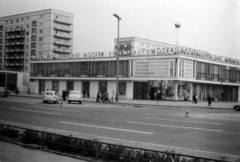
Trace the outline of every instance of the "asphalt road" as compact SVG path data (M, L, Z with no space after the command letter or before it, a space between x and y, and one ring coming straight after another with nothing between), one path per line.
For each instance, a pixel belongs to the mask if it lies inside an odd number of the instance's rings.
M240 156L240 114L232 109L217 109L195 108L160 107L153 106L143 107L130 107L123 105L117 105L89 103L84 103L81 105L77 103L67 104L59 105L61 104L44 104L40 99L20 97L11 97L7 98L0 98L0 120L43 127L72 131L95 136L96 138L100 136L115 139L121 139L129 141L135 141L149 144L174 147L200 151L231 155L235 155ZM187 118L186 115L187 110L189 114Z

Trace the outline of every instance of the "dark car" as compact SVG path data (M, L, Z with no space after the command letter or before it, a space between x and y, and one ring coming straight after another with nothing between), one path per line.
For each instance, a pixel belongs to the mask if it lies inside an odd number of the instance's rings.
M0 95L3 97L8 97L10 93L10 91L8 89L4 87L0 87Z
M233 109L237 110L235 111L240 111L240 103L236 104L234 104L233 107Z

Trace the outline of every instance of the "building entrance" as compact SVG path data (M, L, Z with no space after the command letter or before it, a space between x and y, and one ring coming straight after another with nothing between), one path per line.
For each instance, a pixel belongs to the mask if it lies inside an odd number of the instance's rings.
M89 91L90 87L89 89L90 85L90 82L82 82L82 89L83 97L89 97L90 96Z
M147 95L148 91L147 92L148 83L146 82L134 82L134 90L133 99L147 99Z

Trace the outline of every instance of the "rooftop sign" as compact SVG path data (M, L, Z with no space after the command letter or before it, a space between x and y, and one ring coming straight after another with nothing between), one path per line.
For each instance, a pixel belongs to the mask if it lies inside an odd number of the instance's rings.
M179 54L190 56L197 58L200 58L210 60L225 62L240 65L240 59L235 59L227 57L209 54L208 52L201 51L188 48L179 47L179 52L178 51L178 47L168 47L164 46L166 47L155 48L157 49L151 49L125 50L121 50L120 52L120 56L143 56L150 55L148 56L159 55L171 55L179 53ZM62 54L53 54L52 56L48 56L40 55L31 56L31 60L35 60L64 59L92 58L111 57L115 57L117 52L113 51L105 51L103 52L90 52L82 53Z

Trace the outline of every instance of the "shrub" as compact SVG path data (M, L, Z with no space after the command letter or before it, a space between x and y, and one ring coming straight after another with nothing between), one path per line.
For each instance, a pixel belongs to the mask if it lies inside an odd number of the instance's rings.
M21 134L21 141L26 144L38 144L39 138L38 134L39 132L31 130L26 130L22 133Z
M3 136L11 138L18 138L19 136L19 131L15 129L11 128L13 129L6 127L8 128L2 128L4 129L0 131L3 131L1 132Z

